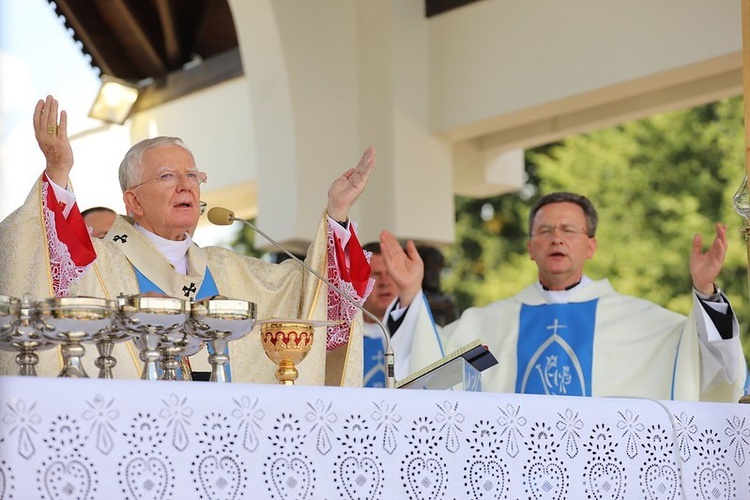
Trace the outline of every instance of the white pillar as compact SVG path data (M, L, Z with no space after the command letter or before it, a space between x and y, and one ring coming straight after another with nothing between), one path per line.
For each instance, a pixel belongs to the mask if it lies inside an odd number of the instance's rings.
M326 0L303 2L284 0L231 0L249 92L257 141L259 224L281 240L290 243L309 241L326 202L326 192L333 179L355 164L363 150L370 145L377 147L376 166L367 189L351 216L360 222L360 235L363 241L376 239L380 229L389 229L400 237L432 241L453 240L453 208L450 149L429 132L428 33L421 0L356 1Z

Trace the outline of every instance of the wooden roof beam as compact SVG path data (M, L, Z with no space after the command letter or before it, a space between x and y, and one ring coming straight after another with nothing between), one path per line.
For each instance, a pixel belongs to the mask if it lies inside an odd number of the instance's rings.
M194 40L204 39L207 31L207 23L209 23L212 17L207 14L213 9L214 11L215 9L216 0L209 0L202 4L202 9L197 14L195 19L197 24L195 28L197 35ZM190 48L193 51L197 48L194 46Z
M180 65L183 59L183 56L175 22L176 14L172 4L171 0L157 0L156 5L164 37L164 47L166 56L170 67L176 67Z
M161 57L156 47L157 45L148 35L136 18L125 0L112 0L112 5L117 11L121 20L128 28L137 42L142 52L139 55L150 68L148 73L159 75L163 75L167 73L168 69Z

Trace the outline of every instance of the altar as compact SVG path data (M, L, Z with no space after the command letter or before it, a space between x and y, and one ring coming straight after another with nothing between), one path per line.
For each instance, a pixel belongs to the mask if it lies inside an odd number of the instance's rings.
M363 389L160 381L0 377L0 499L95 499L223 499L256 498L301 499L365 499L398 498L425 499L489 498L580 499L701 499L750 498L750 405L705 403L664 402L636 399L558 397L421 390Z

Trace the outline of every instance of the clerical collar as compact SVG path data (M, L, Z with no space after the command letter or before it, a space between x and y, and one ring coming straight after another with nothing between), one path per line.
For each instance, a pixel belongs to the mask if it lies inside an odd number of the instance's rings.
M176 271L184 275L188 274L187 263L188 262L187 255L188 250L193 242L189 233L185 233L185 239L181 241L176 241L163 238L153 233L136 223L134 227L140 231L157 249L174 267Z
M564 290L553 291L543 288L542 282L537 281L535 285L540 294L543 296L548 303L564 304L569 302L571 298L575 296L580 289L593 282L591 279L584 275L580 281L571 287Z
M568 291L574 288L580 284L582 280L582 279L577 282L565 288L564 287L564 291ZM540 282L541 286L544 291L552 291L545 285ZM554 290L557 291L561 291L559 290Z

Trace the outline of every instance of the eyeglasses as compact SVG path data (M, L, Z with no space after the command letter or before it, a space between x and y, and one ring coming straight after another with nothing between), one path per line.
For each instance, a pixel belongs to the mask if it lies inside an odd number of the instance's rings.
M582 234L588 235L588 232L584 229L571 224L563 224L561 225L541 225L535 228L532 233L532 237L537 238L552 238L555 232L558 227L563 238L570 238Z
M184 173L180 173L170 170L164 170L158 175L140 183L130 188L131 190L153 181L158 181L160 185L173 187L179 184L184 176L187 180L187 181L197 187L207 182L207 173L195 170L191 170Z

